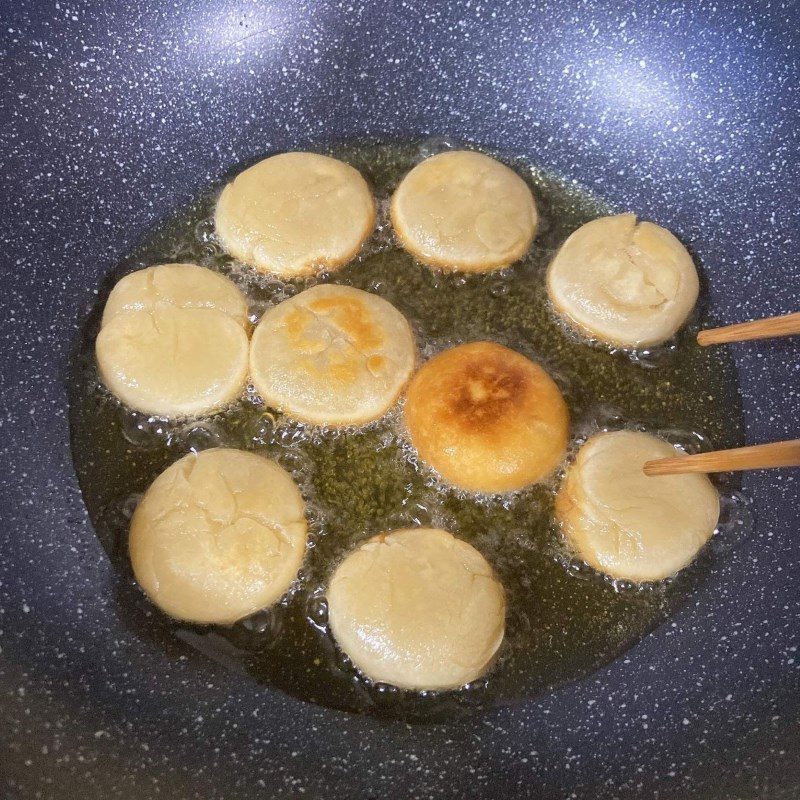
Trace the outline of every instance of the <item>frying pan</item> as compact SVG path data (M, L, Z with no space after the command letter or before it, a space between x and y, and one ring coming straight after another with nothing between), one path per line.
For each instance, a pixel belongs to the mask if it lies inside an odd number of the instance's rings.
M525 2L248 3L241 0L98 2L3 3L2 224L2 346L0 618L0 794L7 798L282 797L796 798L800 781L798 578L800 517L797 471L751 473L743 478L757 521L752 535L716 559L709 576L672 619L593 676L519 705L483 712L449 724L414 726L328 710L290 698L177 645L166 653L128 627L114 601L117 577L86 516L69 453L65 382L74 339L105 277L155 222L240 163L273 152L366 135L402 139L446 134L515 153L673 230L694 251L708 281L709 317L724 323L795 310L798 305L798 29L795 3ZM734 347L748 442L796 437L800 406L796 342L784 341Z

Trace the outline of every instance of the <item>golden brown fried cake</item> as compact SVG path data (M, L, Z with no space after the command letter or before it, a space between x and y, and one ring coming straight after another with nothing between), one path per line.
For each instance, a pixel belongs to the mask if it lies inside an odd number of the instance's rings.
M248 327L248 305L245 296L231 280L209 269L191 263L169 263L138 270L123 277L114 287L106 303L103 316L103 325L119 314L140 310L152 311L159 307L214 309L224 312L243 328Z
M215 214L216 232L224 248L236 258L260 271L288 278L313 274L323 269L336 269L353 259L374 228L376 216L374 199L368 186L358 171L339 160L314 153L292 152L267 158L239 174L223 191L218 201Z
M421 458L452 485L470 491L491 493L510 492L545 479L562 460L566 447L569 422L568 410L559 389L542 367L514 351L493 342L475 342L447 350L427 362L412 380L407 391L404 414L411 441Z
M437 269L470 272L484 272L505 267L522 258L528 250L535 235L538 217L534 199L526 183L509 168L488 156L470 151L451 151L428 158L409 172L395 191L391 205L392 225L403 247L422 263Z
M405 529L373 537L349 555L334 572L326 592L332 633L340 647L368 678L404 688L425 690L457 688L483 675L503 641L505 620L505 593L487 561L475 548L444 531L433 529Z
M670 576L687 566L714 532L719 516L719 496L707 476L700 474L684 474L648 477L642 470L647 460L674 456L677 450L666 441L646 433L630 431L598 433L584 444L569 469L556 499L556 512L569 547L582 559L594 568L615 578L636 581L657 581Z
M221 448L189 454L163 471L148 489L132 518L129 549L136 579L153 602L172 617L198 623L231 623L280 600L295 579L305 552L307 533L304 502L291 476L275 462L245 451Z
M555 308L573 328L604 343L628 348L643 347L665 342L682 326L696 302L699 289L698 275L691 257L679 240L667 230L650 222L637 222L633 213L596 219L582 226L567 239L548 268L547 283L549 296Z
M238 288L228 279L207 269L191 264L165 264L140 270L125 277L114 287L107 302L95 348L100 377L105 386L130 408L145 413L165 417L198 416L214 412L237 398L245 387L248 367L247 302Z
M406 319L390 303L375 295L350 287L335 285L317 285L267 311L254 332L250 355L251 380L266 404L302 421L333 426L362 424L380 417L396 400L412 373L416 357L414 337Z

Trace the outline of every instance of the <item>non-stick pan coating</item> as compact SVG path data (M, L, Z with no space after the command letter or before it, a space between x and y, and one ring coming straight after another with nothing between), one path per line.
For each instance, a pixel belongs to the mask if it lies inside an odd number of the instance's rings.
M726 323L798 309L798 33L796 4L549 2L266 3L226 2L62 2L4 4L2 14L2 239L0 481L0 795L11 798L283 797L790 798L800 784L798 587L800 511L797 472L753 473L743 479L757 516L756 534L719 558L707 583L674 618L595 676L530 702L446 726L404 726L323 710L267 689L178 643L168 655L129 631L115 601L116 574L88 522L70 459L64 384L75 337L104 278L153 223L237 164L269 152L367 134L399 139L445 133L520 154L670 228L689 244L709 279L709 318ZM797 342L787 341L736 346L748 442L797 436L800 403Z

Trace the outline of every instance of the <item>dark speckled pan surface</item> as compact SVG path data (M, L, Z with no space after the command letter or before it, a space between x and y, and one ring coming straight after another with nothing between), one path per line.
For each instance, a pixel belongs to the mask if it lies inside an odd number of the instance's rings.
M299 702L181 649L165 654L124 627L114 603L115 573L87 518L69 454L65 382L71 347L104 277L156 221L243 161L274 151L367 134L399 138L449 134L518 154L672 229L696 254L709 280L711 318L726 323L800 308L797 3L546 2L256 3L225 1L81 3L2 3L2 241L0 470L0 795L5 798L227 798L279 797L792 798L800 785L800 578L798 471L749 474L743 480L758 517L754 536L716 560L708 581L670 621L594 676L530 702L444 725L410 726L343 714ZM748 442L798 436L800 414L800 359L796 340L735 346Z

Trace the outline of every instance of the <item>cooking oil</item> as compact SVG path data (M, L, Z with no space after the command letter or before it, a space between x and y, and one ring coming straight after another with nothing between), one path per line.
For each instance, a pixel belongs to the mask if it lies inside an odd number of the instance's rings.
M304 281L284 281L257 274L224 254L214 236L212 214L219 185L161 222L105 282L97 305L81 330L70 378L70 414L73 457L90 517L119 574L117 600L120 617L141 636L171 653L200 653L302 699L334 708L414 721L441 720L493 705L517 702L588 674L619 655L688 601L713 566L715 554L735 546L750 529L750 506L730 477L720 479L723 511L719 530L695 564L668 582L643 587L608 580L569 556L551 518L554 482L506 496L475 496L447 487L416 457L405 436L399 407L366 428L331 430L295 423L263 405L251 388L226 411L202 420L169 421L146 417L121 406L98 382L93 350L105 297L122 274L149 265L173 261L195 262L231 277L248 296L253 324L271 306L322 280L342 283L382 295L410 319L423 359L459 343L483 339L498 341L544 364L564 392L572 417L572 451L595 430L629 426L657 432L690 451L741 444L742 414L734 366L726 350L695 345L696 319L667 345L637 353L613 352L580 339L565 328L549 307L544 282L545 267L567 235L589 219L618 211L585 190L563 182L523 158L493 153L529 182L541 214L537 239L528 257L510 268L485 275L438 274L415 262L394 241L388 221L388 198L403 175L423 158L454 145L439 138L420 143L351 142L319 149L353 164L371 184L381 208L377 228L357 259L337 272ZM169 619L148 602L134 582L127 555L127 527L139 497L162 470L188 452L218 446L245 448L278 460L295 477L306 500L311 534L308 552L298 581L283 602L230 627L194 627ZM364 680L337 648L328 631L324 588L335 566L358 542L381 531L416 525L444 527L477 547L492 563L507 591L507 633L496 663L485 677L456 692L408 692Z

